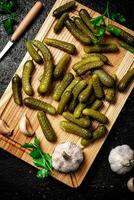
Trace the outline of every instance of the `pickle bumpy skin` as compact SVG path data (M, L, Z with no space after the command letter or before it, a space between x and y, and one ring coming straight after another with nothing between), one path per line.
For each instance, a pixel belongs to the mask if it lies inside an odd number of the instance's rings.
M54 17L58 17L62 15L63 13L71 10L75 8L76 6L76 2L75 1L71 1L69 2L64 4L57 8L53 11L53 15Z
M63 112L63 114L62 114L64 118L80 126L80 127L87 128L90 126L90 120L83 117L79 118L80 119L75 118L73 114L68 112Z
M35 98L29 97L25 98L23 101L24 105L28 107L29 108L33 109L34 110L38 110L43 111L45 112L53 115L56 114L56 110L55 107L54 107L50 104Z
M57 21L54 27L54 32L57 34L59 34L62 30L64 26L64 23L65 19L69 17L68 13L63 13L59 19Z
M63 93L69 84L70 84L74 77L72 73L69 73L65 74L65 75L63 79L57 86L54 91L53 95L53 99L56 101L59 101Z
M99 99L95 100L91 106L89 107L94 110L98 110L102 107L103 103L103 101L101 100L97 100Z
M94 91L96 98L101 99L103 98L104 94L103 89L101 85L101 83L97 74L93 74L92 77L92 82Z
M74 113L73 113L75 118L79 118L81 115L83 110L86 106L86 104L84 103L78 103L78 104L75 108Z
M88 58L99 57L105 64L112 65L107 57L107 56L104 55L100 53L88 53L90 54L86 54L82 55L82 59L84 59L90 57Z
M99 44L101 45L97 45L85 46L84 49L85 53L100 53L98 52L103 53L112 53L120 51L119 50L118 46L115 44Z
M21 77L20 79L19 75L15 74L13 78L12 79L12 89L14 101L17 105L22 105L22 97L21 90L22 86Z
M61 129L67 132L71 133L84 138L90 138L91 136L91 132L90 134L89 130L83 128L71 122L67 121L61 121L60 123L60 127L63 128Z
M62 114L65 108L72 97L72 92L71 91L67 91L63 93L60 100L57 110L59 114Z
M83 110L83 115L85 115L89 116L94 119L98 121L99 122L104 123L102 124L108 123L108 118L102 113L98 111L88 108L87 108Z
M75 54L76 52L76 48L73 44L63 41L55 39L50 38L46 38L42 41L45 43L46 43L46 44L51 46L62 50L70 54Z
M86 102L91 94L93 89L92 85L92 81L93 80L89 79L87 87L79 94L79 101L82 102Z
M52 127L49 120L48 119L46 115L43 111L39 111L37 114L37 117L42 130L44 135L47 140L51 142L55 142L57 138L56 139L56 135L53 128Z
M42 59L42 58L38 52L37 53L37 49L36 51L32 44L32 41L28 41L27 40L26 45L27 50L32 58L36 63L41 64L43 60Z
M91 39L86 35L79 29L78 28L72 20L68 18L68 19L65 20L65 25L66 27L73 36L79 41L85 44L90 44L91 43Z
M134 78L134 68L132 69L130 69L123 77L119 82L118 85L118 90L120 91L124 91L129 85Z
M33 96L34 94L33 87L32 89L31 82L31 78L33 73L35 69L35 66L33 62L31 61L33 60L28 60L24 65L22 75L22 87L25 93L29 96Z

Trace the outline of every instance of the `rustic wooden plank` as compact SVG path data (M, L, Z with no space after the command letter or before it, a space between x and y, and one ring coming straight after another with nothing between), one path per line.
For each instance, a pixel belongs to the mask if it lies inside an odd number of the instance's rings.
M9 126L14 129L14 135L10 138L6 138L0 135L0 147L28 163L33 165L32 160L27 153L28 151L20 147L22 143L23 144L26 142L31 142L34 140L23 135L19 132L18 123L20 119L25 111L29 117L36 134L41 142L41 146L43 150L51 154L57 144L67 141L71 141L79 145L80 145L80 138L71 134L65 133L61 130L59 126L59 122L63 119L61 116L53 116L47 115L49 119L50 119L58 137L58 141L54 144L49 143L45 138L38 123L37 116L36 118L37 113L36 111L30 110L28 108L16 106L13 100L12 96L11 85L11 81L1 98L0 105L0 118L6 121ZM109 118L110 122L108 126L108 134L104 137L94 143L84 150L85 157L85 161L81 167L78 171L72 174L64 174L54 171L52 174L53 177L66 184L72 187L77 187L80 185L91 166L96 156L104 142L120 112L128 97L133 88L134 84L131 85L127 92L118 94L116 104L109 104L108 102L104 102L104 106L102 112L106 114ZM51 37L74 43L79 51L77 55L72 57L71 66L80 59L81 56L84 52L80 43L64 28L61 33L62 34L57 35L54 33L53 28L56 22L55 18L52 15L53 10L60 5L71 0L57 0L45 21L39 31L35 38L41 41L46 37ZM134 54L130 53L124 49L120 48L120 52L115 54L107 54L114 67L105 66L105 70L111 73L116 73L119 79L126 73L129 69L134 67ZM36 92L39 84L38 78L43 71L43 66L36 65L36 72L33 77L32 84ZM55 63L57 63L64 53L63 52L52 47L49 47L54 57ZM27 52L16 72L21 76L24 63L29 59L31 59ZM50 103L56 107L57 107L57 103L50 96L43 98L38 96L37 91L35 96ZM97 16L98 13L78 3L77 10L79 10L82 8L86 8L89 12L91 16ZM134 32L123 26L113 22L115 24L132 34L134 34ZM75 11L69 15L77 15L77 11ZM67 70L74 73L71 67ZM118 41L116 39L112 39L113 43ZM23 97L27 97L26 96L23 92ZM98 123L94 123L95 126Z

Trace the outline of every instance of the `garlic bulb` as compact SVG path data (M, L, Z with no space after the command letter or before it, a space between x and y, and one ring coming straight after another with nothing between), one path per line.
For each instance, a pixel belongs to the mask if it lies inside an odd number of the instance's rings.
M127 183L127 185L128 189L132 192L134 192L134 177L133 177L129 179Z
M1 134L8 137L12 135L13 131L13 130L10 129L7 125L5 121L1 120L0 121L0 134Z
M118 174L124 174L128 172L133 168L134 164L134 151L127 145L120 145L122 146L118 146L112 149L109 155L108 160L110 164L110 166L113 172L117 173Z
M27 117L26 113L25 112L20 120L19 124L19 128L21 132L22 133L27 136L28 136L32 137L34 134L34 132L30 122L28 118Z

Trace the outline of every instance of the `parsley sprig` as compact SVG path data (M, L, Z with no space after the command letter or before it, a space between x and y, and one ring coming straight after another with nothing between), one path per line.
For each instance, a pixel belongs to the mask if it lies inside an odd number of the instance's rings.
M16 15L14 12L16 8L16 4L17 4L16 0L7 0L5 1L1 1L0 4L0 13L7 14L8 14L8 17L2 21L4 27L6 32L7 32L8 35L12 34L14 31L14 26L16 23L15 19Z
M97 28L96 36L98 37L99 41L100 42L101 42L105 35L107 31L110 32L111 30L110 21L110 19L115 20L121 22L125 22L126 20L122 14L118 13L114 13L110 12L109 3L109 1L107 1L106 8L103 14L104 15L101 15L97 17L92 19L91 22L94 28ZM111 31L114 32L116 36L117 34L117 37L120 33L119 34L119 29L113 28L115 29ZM106 25L105 27L105 21L104 16L107 16L108 19Z
M24 148L29 148L33 150L28 154L32 157L34 165L40 168L37 173L37 177L40 178L48 177L53 168L52 165L52 160L51 156L47 153L44 153L41 148L39 142L38 138L35 135L33 143L26 143L23 145L21 146Z

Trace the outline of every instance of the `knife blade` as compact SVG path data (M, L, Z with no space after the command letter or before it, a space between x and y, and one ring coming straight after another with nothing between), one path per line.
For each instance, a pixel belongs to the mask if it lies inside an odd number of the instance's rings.
M11 37L11 40L9 40L5 47L3 49L0 53L0 61L6 53L13 45L21 36L26 30L31 23L39 13L40 11L43 7L43 6L42 2L38 1L35 4L24 18L21 22L18 27L15 31Z

